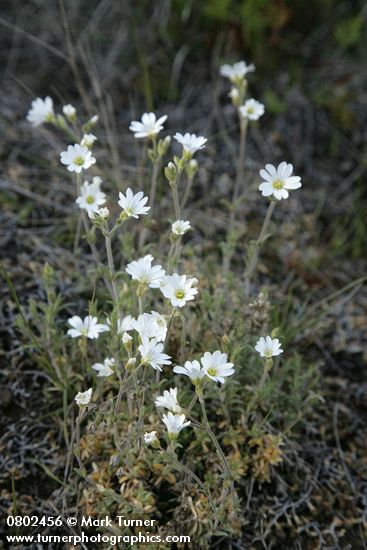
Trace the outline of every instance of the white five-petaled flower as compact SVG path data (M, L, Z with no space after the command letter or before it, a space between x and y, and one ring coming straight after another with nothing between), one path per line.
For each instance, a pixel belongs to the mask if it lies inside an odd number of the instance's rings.
M195 154L195 152L204 148L208 138L201 136L196 136L196 134L185 133L184 135L178 132L172 137L183 146L183 152L191 156Z
M110 330L106 324L102 324L98 323L98 318L93 316L87 315L83 321L79 316L75 316L71 317L68 321L69 325L73 328L68 329L67 334L73 338L80 337L86 337L90 339L97 339L100 333Z
M146 215L150 209L150 207L144 205L148 202L148 197L144 197L143 192L139 192L134 194L130 188L128 188L125 195L120 191L119 196L120 200L117 202L127 216L137 218L141 215Z
M152 266L152 262L154 258L150 255L147 255L142 258L136 261L129 263L126 268L126 272L131 276L133 280L137 280L142 284L147 285L151 288L159 288L162 280L165 276L165 270L159 265Z
M63 106L62 110L64 115L69 119L74 119L76 114L76 109L73 105L69 104Z
M165 408L171 411L171 412L180 414L183 411L179 404L177 398L177 388L171 388L169 391L165 390L161 396L158 396L155 400L155 405L158 407Z
M152 431L150 432L145 432L144 435L144 440L145 444L150 445L158 441L158 439L156 435L157 432L156 431Z
M222 353L218 351L213 352L215 353L205 352L201 359L203 370L207 377L208 377L214 381L219 382L223 384L225 382L224 378L230 376L234 373L234 367L233 363L228 362L228 358L226 353Z
M184 414L179 415L175 413L175 415L169 412L163 415L162 418L163 423L166 425L169 436L173 439L176 438L182 429L190 425L192 423L189 421L185 422L186 418Z
M164 344L159 342L155 338L149 339L143 336L142 340L142 344L138 348L140 354L142 359L142 364L148 364L156 370L162 371L162 365L167 365L171 364L170 356L164 353L163 354Z
M75 400L78 406L80 407L88 405L90 403L92 395L92 388L89 388L88 390L84 392L80 392L75 396Z
M260 102L254 99L249 99L245 101L244 105L240 106L239 109L240 114L242 117L252 121L256 121L264 114L265 110L264 105Z
M45 99L37 98L31 103L31 109L29 110L26 118L30 122L33 127L37 127L53 119L54 114L53 105L53 101L48 95Z
M80 191L80 195L75 201L81 209L87 210L89 216L92 217L95 213L99 211L101 206L106 202L106 195L100 189L100 183L99 178L94 178L92 183L85 181L81 187Z
M73 145L69 145L66 151L61 152L60 157L61 163L67 166L67 170L71 172L81 173L81 171L90 168L96 161L91 152L88 148L78 144Z
M198 382L204 378L206 374L197 360L191 361L186 361L183 367L181 366L175 366L173 371L178 374L182 374L188 376L194 384Z
M150 138L156 136L163 128L163 124L167 118L167 114L157 119L155 114L151 112L152 113L144 113L142 116L141 121L132 121L129 128L134 134L134 138Z
M271 357L280 355L284 351L281 349L281 345L278 338L273 339L269 336L264 337L260 337L256 344L255 349L260 355L262 357L271 358Z
M260 169L260 175L264 181L260 184L259 189L262 193L263 196L269 196L273 195L277 200L286 199L289 195L288 191L300 188L302 185L300 176L292 176L293 169L293 165L282 161L277 168L271 164L266 164L265 169Z
M100 377L107 377L113 374L113 368L115 364L115 359L113 358L106 358L103 363L96 363L92 365L92 368L97 372L97 376Z
M221 76L228 78L233 83L237 84L241 82L245 77L249 73L255 71L255 65L251 64L247 65L245 61L241 61L233 64L234 65L225 64L220 67L220 72Z
M198 292L197 288L194 286L198 282L196 278L189 278L185 275L179 275L175 272L173 275L169 275L164 277L161 283L160 288L163 295L170 300L173 307L183 307L187 301L191 301Z
M146 313L141 314L138 318L132 322L133 328L137 331L141 338L145 337L149 338L154 338L158 341L164 341L166 337L167 333L167 322L164 316L157 312L153 311L150 314Z
M181 236L191 229L190 221L178 220L173 223L171 228L173 234Z
M97 138L94 134L88 133L90 134L84 134L82 139L80 143L83 147L87 147L89 150L97 139Z

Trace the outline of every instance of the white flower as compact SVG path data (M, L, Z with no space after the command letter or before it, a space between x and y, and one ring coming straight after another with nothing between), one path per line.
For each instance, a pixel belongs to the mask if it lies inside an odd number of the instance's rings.
M106 202L106 195L100 189L100 183L90 183L86 180L81 187L80 191L81 193L79 197L75 201L81 209L86 209L90 218L96 212L100 210L100 206Z
M147 285L151 288L159 288L162 280L165 276L165 272L161 265L152 266L152 262L154 258L150 255L147 255L142 258L136 261L129 263L126 268L126 272L131 276L133 280L136 280L145 285Z
M161 365L170 365L171 363L170 357L167 354L163 353L164 345L163 343L158 343L156 339L154 338L150 340L144 336L142 339L142 344L138 348L141 357L144 364L148 364L156 370L162 371Z
M293 169L292 164L288 164L285 162L281 162L276 169L272 164L266 164L265 169L260 170L260 175L264 181L260 184L259 189L262 193L263 196L270 196L272 195L279 200L288 198L289 194L288 191L296 189L302 186L300 177L296 176L291 176Z
M130 315L128 315L120 319L117 320L117 333L120 334L134 329L133 322L136 320Z
M158 439L156 435L157 432L155 431L151 431L153 432L145 432L144 435L144 440L145 444L150 445L156 442Z
M192 228L189 221L179 220L178 220L173 223L172 224L172 232L176 235L183 235Z
M183 307L187 301L193 300L198 291L193 285L197 284L197 278L187 278L185 274L181 276L176 273L172 275L165 276L161 284L161 291L164 296L170 300L173 307Z
M135 195L129 187L126 191L126 196L120 192L119 195L120 200L118 202L119 205L123 210L128 217L132 217L137 218L141 215L146 215L151 208L144 205L148 202L148 197L144 197L143 192L139 192Z
M165 425L166 425L168 433L172 438L176 438L182 429L190 425L192 423L189 421L185 422L186 418L184 414L179 415L175 415L170 412L163 415L162 420Z
M103 363L96 363L92 365L92 368L98 373L97 376L100 377L107 377L113 374L114 370L110 367L114 367L115 363L115 359L113 358L106 358Z
M89 150L97 139L97 137L96 136L90 133L88 134L84 134L82 139L80 143L83 147L87 147Z
M54 114L53 105L53 101L48 95L45 99L37 98L31 103L31 109L29 110L26 118L30 122L33 127L37 127L41 125L46 122L48 122L53 119Z
M232 65L225 64L220 67L220 75L229 78L232 83L240 83L248 73L255 71L255 65L251 64L247 65L243 60Z
M76 109L73 105L69 104L63 106L62 110L64 115L69 119L74 119L76 114Z
M73 145L69 145L66 151L61 152L60 157L61 163L67 166L68 171L72 172L81 173L82 169L87 169L95 163L96 159L92 155L91 151L86 147L84 147L79 144L75 144Z
M180 366L174 367L173 371L178 374L182 374L188 376L194 384L204 378L206 373L204 371L201 367L199 361L195 360L191 362L189 361L185 361L184 367Z
M205 373L208 377L214 381L219 382L223 384L225 382L224 377L231 376L234 372L234 367L233 363L229 363L228 360L227 354L217 351L213 352L215 353L205 352L201 360L202 365Z
M256 342L255 350L259 353L261 357L271 358L271 357L280 355L284 351L281 349L281 345L278 338L273 339L269 336L266 336L266 338L262 337Z
M95 211L90 212L89 210L88 213L88 214L91 219L98 219L96 218L106 219L109 217L110 213L108 208L106 207L102 207L104 208L100 208Z
M139 334L141 338L145 337L149 339L154 338L158 341L164 341L166 337L167 331L167 324L165 318L157 312L151 312L151 314L145 313L139 315L138 319L133 321L133 327Z
M255 121L259 119L264 113L265 109L264 105L260 102L254 99L248 99L239 109L240 115L244 118Z
M79 316L75 316L71 317L68 321L69 325L73 328L68 329L67 334L73 338L82 336L86 337L90 339L97 339L100 333L110 330L108 326L104 324L99 324L97 317L92 316L88 315L82 320Z
M91 400L92 394L92 388L89 388L88 390L84 392L80 392L75 396L75 400L78 406L84 406L88 405Z
M166 408L171 411L175 413L181 413L182 409L179 404L177 398L177 388L171 388L169 391L165 390L162 395L157 397L155 400L155 405L158 407Z
M177 133L172 137L177 141L183 146L184 153L192 155L197 151L204 148L207 141L207 138L193 134L185 133L183 136L181 133Z
M167 114L157 119L155 114L151 112L152 113L144 113L142 116L141 121L132 121L129 128L134 134L134 138L143 138L156 136L163 128L163 124L167 118Z

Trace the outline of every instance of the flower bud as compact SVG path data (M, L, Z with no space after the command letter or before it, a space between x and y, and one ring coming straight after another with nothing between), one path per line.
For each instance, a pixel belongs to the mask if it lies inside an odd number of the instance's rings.
M165 175L168 181L171 182L175 181L176 177L177 177L178 171L176 166L173 162L169 162L165 169L164 168Z
M198 163L195 159L191 159L185 166L185 171L187 176L190 180L194 178L195 175L198 171L199 167Z
M232 101L232 103L237 109L241 104L241 100L240 93L237 87L233 87L230 92L229 94L228 94Z
M66 105L62 107L64 108L62 109L63 113L67 119L68 120L71 122L75 122L76 120L76 109L73 105L69 104Z
M160 157L164 156L167 151L169 147L171 142L171 138L170 136L166 136L164 139L160 139L158 142L157 150Z
M136 358L133 357L129 359L125 366L125 370L128 372L131 372L134 368L136 364Z
M84 133L89 133L92 128L97 124L99 118L98 115L94 115L83 125L82 129Z
M122 342L126 350L130 353L132 349L132 336L126 332L125 331L122 337Z

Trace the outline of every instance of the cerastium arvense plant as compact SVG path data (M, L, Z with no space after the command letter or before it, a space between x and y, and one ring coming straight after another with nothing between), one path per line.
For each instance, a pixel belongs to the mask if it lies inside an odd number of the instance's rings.
M124 188L123 182L118 197L111 196L107 207L107 196L101 189L103 182L99 175L88 176L96 167L96 136L90 133L99 121L97 115L82 125L73 105L63 106L63 114L55 114L52 99L48 97L33 102L27 118L35 127L48 122L61 130L73 141L60 156L60 161L75 178L76 203L80 210L74 248L77 254L82 238L88 242L95 262L95 267L111 299L100 302L93 287L89 308L70 317L64 338L72 345L73 361L79 361L83 369L75 379L81 391L74 398L79 411L69 444L78 462L78 474L103 494L108 506L120 505L134 483L139 493L130 508L134 511L150 511L155 495L135 480L146 479L149 467L157 485L163 482L188 484L197 489L208 533L214 533L220 528L237 533L243 523L241 509L241 478L250 469L256 480L269 480L269 467L281 462L282 436L267 432L261 423L251 428L250 418L271 374L274 358L283 353L276 331L263 332L249 354L249 362L262 364L262 370L250 396L240 398L244 391L236 381L247 364L236 364L234 347L233 357L228 357L228 337L221 338L224 349L207 349L205 340L190 353L187 349L188 326L195 327L191 312L200 299L200 282L194 273L182 273L185 234L194 231L184 214L198 167L195 155L207 146L207 138L188 133L175 133L172 144L169 136L160 138L168 116L156 117L155 113L144 113L140 121L131 122L130 129L147 151L144 179L150 188ZM240 134L238 158L231 200L232 208L228 225L228 246L223 255L223 281L230 268L234 249L230 244L234 223L241 218L241 205L246 192L244 172L248 128L264 114L264 104L247 98L247 75L255 70L255 66L240 62L220 67L220 73L232 83L230 97L238 116ZM302 185L289 163L281 162L277 167L267 163L261 171L259 190L270 202L258 239L249 244L242 277L237 282L242 302L255 310L266 311L266 296L252 297L251 286L262 246L269 235L269 228L275 205ZM160 186L171 190L174 218L169 221L170 232L163 266L149 253L151 246L145 244L150 233L148 223L141 227L137 247L129 261L115 257L119 236L131 233L131 224L137 224L146 217L162 215L157 199ZM90 433L102 427L99 451L102 455L108 446L109 465L123 482L125 489L116 495L109 481L101 490L103 477L88 460L92 452L82 431L88 419ZM236 415L233 440L228 442L220 427L231 422L230 399L242 400L240 413ZM189 457L202 444L211 457L212 471L209 475ZM221 404L225 424L213 409L212 402ZM173 144L180 151L169 161L164 159ZM241 462L241 447L246 441L248 457ZM254 313L253 323L262 330L265 325ZM72 473L70 455L64 478ZM88 497L83 504L88 508Z

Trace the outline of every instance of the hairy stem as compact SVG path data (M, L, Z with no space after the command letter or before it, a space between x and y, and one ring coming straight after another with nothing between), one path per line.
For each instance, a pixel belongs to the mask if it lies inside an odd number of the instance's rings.
M179 201L178 190L177 186L177 182L171 186L173 195L173 199L174 203L175 214L176 220L182 219L181 218L181 211Z
M257 241L255 243L254 248L249 259L248 265L245 271L245 297L248 298L250 293L250 286L251 280L256 268L259 256L261 246L266 235L268 231L271 218L273 211L275 207L275 201L271 200Z
M105 235L105 240L107 256L111 282L112 295L113 299L117 302L118 298L118 294L116 284L116 282L114 278L115 277L115 273L113 255L111 243L111 236L108 234Z
M81 408L77 417L76 419L75 434L74 454L78 462L79 467L83 474L84 476L85 474L85 470L81 459L80 452L80 427L81 421L83 417L83 411Z
M175 451L168 451L161 449L176 467L180 471L182 471L191 477L199 486L207 497L211 506L214 515L217 521L218 520L217 511L212 498L210 491L198 477L197 475L188 468L179 462L174 452Z

